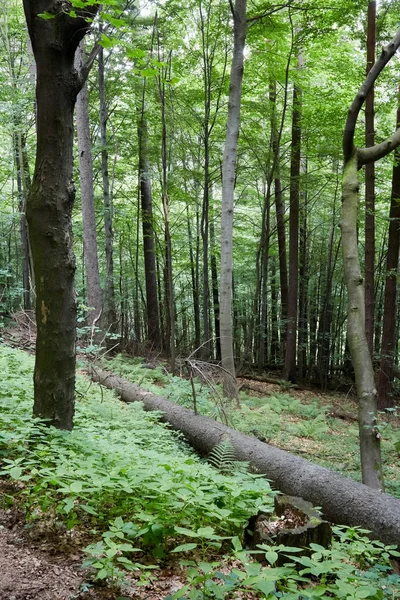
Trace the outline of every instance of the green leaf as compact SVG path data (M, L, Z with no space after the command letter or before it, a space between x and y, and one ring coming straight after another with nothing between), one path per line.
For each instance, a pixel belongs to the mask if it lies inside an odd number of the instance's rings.
M186 552L192 550L197 547L197 544L195 543L187 543L189 544L184 544L177 547L171 551L171 553L184 552Z
M265 557L268 562L272 565L277 561L278 557L278 553L274 551L269 551L265 553Z
M13 466L8 472L9 474L12 479L16 480L20 479L20 478L22 474L22 470L20 467L16 466Z
M207 526L209 527L205 527L197 529L197 535L202 538L212 538L216 537L215 535L215 531L213 527Z
M78 493L82 491L82 488L83 486L81 481L73 481L70 486L70 490L75 493Z
M108 49L118 45L118 40L112 39L110 37L103 33L99 41L99 43L103 48Z
M37 16L45 20L54 19L56 15L50 13L46 11L42 12L44 13L39 13Z
M260 581L258 582L253 584L253 587L258 590L265 594L267 596L274 593L275 591L275 585L273 581Z
M69 497L64 500L64 512L67 514L74 508L75 504L75 498L73 497Z
M189 529L176 526L175 525L174 529L176 532L182 535L184 535L188 537L193 537L195 538L200 537L199 534L194 531Z
M107 569L103 568L101 569L100 569L96 575L96 579L106 579L108 575Z
M90 505L80 504L80 508L84 511L94 516L98 516L99 513L91 506Z

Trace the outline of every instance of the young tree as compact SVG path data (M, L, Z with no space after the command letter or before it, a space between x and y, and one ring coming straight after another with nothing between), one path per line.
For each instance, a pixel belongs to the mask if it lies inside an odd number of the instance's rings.
M74 66L74 58L77 47L90 28L87 18L93 19L98 10L98 5L88 4L84 9L75 7L75 14L70 16L69 11L73 7L72 2L60 2L56 0L23 0L25 15L37 67L36 99L37 103L37 142L35 170L27 205L27 213L36 284L36 309L37 331L36 358L34 376L34 415L43 418L56 427L63 429L73 429L75 381L76 303L74 286L75 260L73 251L71 214L75 196L75 191L72 179L73 157L73 114L77 95L82 88L94 59L93 51L79 73Z
M96 221L94 198L93 171L92 146L90 131L89 110L89 102L87 82L86 81L77 97L76 110L76 115L79 161L80 187L81 195L84 260L86 277L87 297L89 308L87 319L89 326L99 323L102 310L102 295L100 281L97 246ZM76 53L76 67L79 73L85 61L84 44L82 40ZM96 335L96 341L101 341L101 337Z
M343 179L343 198L341 224L345 282L348 290L348 340L355 376L359 405L359 422L360 448L363 483L382 490L383 484L379 435L376 428L377 393L374 378L374 372L365 329L365 303L364 284L359 261L357 231L357 215L359 184L358 179L358 170L368 163L377 161L391 152L400 145L400 127L391 138L369 148L357 148L354 143L355 128L360 111L370 90L378 76L395 53L400 45L400 30L392 41L383 48L380 58L371 69L349 109L343 137L344 166Z

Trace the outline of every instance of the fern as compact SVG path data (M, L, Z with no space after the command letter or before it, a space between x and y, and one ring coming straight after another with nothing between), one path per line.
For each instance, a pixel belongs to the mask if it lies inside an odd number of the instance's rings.
M236 452L234 448L230 439L223 439L219 444L212 449L207 458L207 460L213 467L221 472L226 473L232 472L234 468L234 464L236 461Z

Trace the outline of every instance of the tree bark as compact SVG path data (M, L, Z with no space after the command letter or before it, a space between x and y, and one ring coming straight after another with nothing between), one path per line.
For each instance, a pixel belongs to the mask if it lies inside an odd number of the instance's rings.
M372 487L383 489L383 483L380 446L380 435L376 428L377 412L377 392L375 386L373 366L365 330L365 296L358 252L357 219L358 195L359 190L358 171L363 165L379 160L400 146L400 127L391 138L369 148L357 148L354 144L355 129L359 113L376 79L394 55L400 44L400 29L389 44L383 48L379 60L374 64L354 99L349 109L343 136L344 171L343 176L343 198L341 224L345 282L348 292L348 340L354 371L359 403L359 418L360 448L363 482Z
M27 200L31 183L30 184L29 170L27 162L27 154L25 146L25 140L19 131L13 135L14 143L15 162L17 173L18 204L18 208L20 215L20 232L22 256L22 272L23 294L23 304L25 310L31 310L31 300L30 296L31 288L30 278L31 274L31 256L29 240L28 226L26 216L26 212Z
M113 208L109 172L108 142L107 137L108 109L105 90L105 76L104 55L102 47L99 52L98 67L98 76L100 107L100 132L101 154L101 167L103 187L104 219L106 263L106 277L104 287L104 324L109 334L115 334L117 331L117 316L115 300L113 243L114 239L113 226ZM107 338L107 345L111 347L115 346L115 340Z
M324 518L336 523L367 528L371 530L373 535L386 544L397 544L400 538L400 501L393 497L369 488L346 477L236 431L207 417L196 415L191 411L173 403L166 399L145 391L138 386L127 382L107 372L92 368L90 372L91 377L105 386L116 391L125 402L142 401L146 410L158 411L162 412L162 419L168 422L174 429L182 432L190 444L203 455L207 455L221 440L229 438L234 446L238 458L251 463L272 482L275 488L287 494L299 496L317 506L321 506Z
M375 303L375 283L374 279L375 267L375 164L372 162L366 165L365 172L365 316L366 320L365 325L367 341L371 356L373 355L374 319ZM375 62L376 24L376 0L368 2L367 50L367 65L366 74L368 74ZM374 121L374 88L373 85L366 99L365 107L366 147L373 147L375 142Z
M244 51L246 35L246 0L235 0L235 4L232 8L234 27L234 46L231 69L227 125L222 170L222 209L221 232L221 266L220 289L220 312L221 354L222 364L228 375L224 380L224 394L230 398L237 398L238 394L236 385L235 366L233 351L232 316L232 273L233 259L232 255L233 233L234 193L238 141L239 135L242 88L244 61Z
M143 83L142 106L139 116L138 129L139 153L139 170L143 236L143 245L146 289L146 307L148 339L153 348L160 349L162 345L159 318L156 270L155 245L154 236L152 191L150 173L150 165L148 149L148 133L147 122L145 114L145 80Z
M400 230L400 152L396 149L393 169L391 203L389 217L389 227L388 246L386 264L386 277L384 297L383 328L380 366L378 384L378 409L394 408L395 400L391 394L393 378L394 355L397 341L395 322L396 324L397 308L398 264L399 258ZM400 125L400 106L397 112L397 125Z
M291 154L290 195L290 217L289 228L290 232L289 249L289 279L288 302L288 322L287 327L284 378L295 383L297 378L296 349L298 307L299 247L299 212L300 178L301 140L301 92L298 86L295 84L293 95L292 135ZM301 60L299 57L299 68Z
M377 393L375 386L373 365L368 346L365 330L365 310L363 281L358 253L357 226L357 213L359 185L357 171L357 152L355 151L352 158L346 162L343 177L343 198L341 222L344 269L344 275L348 293L348 341L355 374L355 378L359 403L359 421L360 449L363 483L378 489L383 489L383 479L379 436L376 429Z
M87 316L87 321L89 326L98 321L102 311L102 295L100 281L97 247L96 222L94 200L92 147L90 131L89 105L87 81L84 85L78 96L76 106L76 119L78 143L82 213L84 258L88 304L89 308ZM75 58L77 71L81 69L85 61L84 56L84 45L83 40L79 46ZM101 341L101 336L97 335L96 340Z
M99 6L86 6L84 12L76 10L76 18L72 18L60 8L57 1L24 0L24 9L37 67L36 97L37 101L37 143L35 171L27 205L27 214L36 284L36 310L37 332L36 357L34 375L34 415L61 429L73 429L75 369L76 304L74 287L75 259L73 251L71 214L75 195L72 179L73 159L73 114L77 95L81 88L89 68L88 63L79 75L74 68L74 55L77 47L89 28L86 17L95 15ZM53 14L55 18L45 20L38 16L44 9Z

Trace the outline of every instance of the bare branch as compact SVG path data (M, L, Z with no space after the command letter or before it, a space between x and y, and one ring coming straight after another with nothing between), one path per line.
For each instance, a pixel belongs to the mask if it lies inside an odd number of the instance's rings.
M288 0L288 2L275 6L272 8L270 8L259 15L252 17L249 18L245 21L249 24L253 24L258 21L263 19L285 8L290 7L294 0Z

